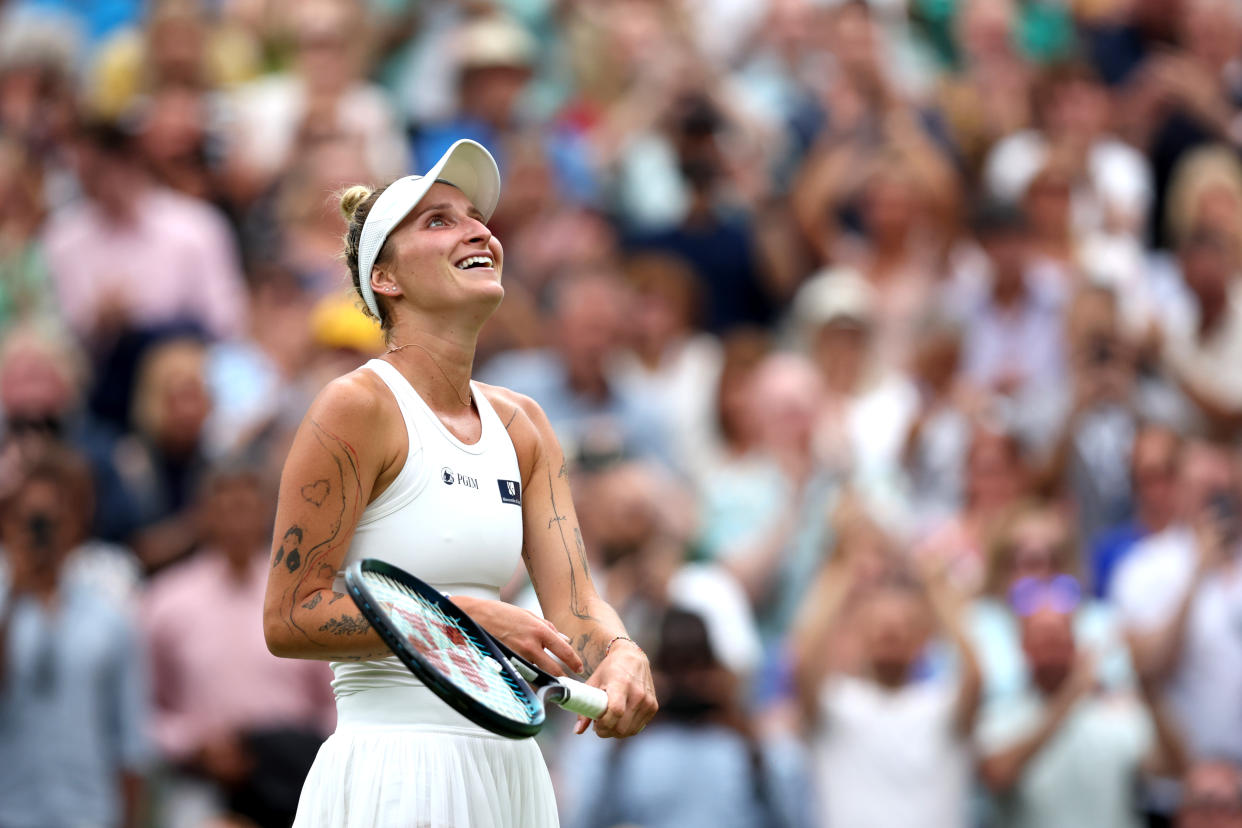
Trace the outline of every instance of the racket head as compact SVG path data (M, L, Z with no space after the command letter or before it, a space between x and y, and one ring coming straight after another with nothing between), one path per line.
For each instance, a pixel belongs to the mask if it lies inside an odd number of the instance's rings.
M512 667L494 639L442 593L406 571L377 559L364 559L347 566L344 575L347 590L363 614L394 654L441 699L472 721L496 734L517 739L534 736L542 727L546 716L541 699Z

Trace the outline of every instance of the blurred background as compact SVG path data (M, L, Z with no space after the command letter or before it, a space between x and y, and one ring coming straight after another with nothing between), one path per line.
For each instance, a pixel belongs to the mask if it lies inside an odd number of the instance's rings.
M10 0L0 6L0 821L4 826L288 826L305 772L334 717L327 665L270 657L259 626L278 474L294 427L323 383L384 350L348 287L335 191L426 169L455 138L479 139L497 156L505 186L491 229L506 247L506 299L481 339L475 377L532 395L546 409L572 461L576 504L597 585L653 659L662 711L645 733L620 743L570 735L563 715L541 736L568 828L623 826L1031 826L1242 826L1242 1L1208 0ZM506 595L533 603L519 572Z

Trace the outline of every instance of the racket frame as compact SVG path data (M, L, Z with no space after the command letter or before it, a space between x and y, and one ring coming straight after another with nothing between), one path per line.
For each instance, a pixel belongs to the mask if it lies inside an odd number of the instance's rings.
M531 738L542 729L545 719L543 692L536 692L510 662L508 653L468 615L442 593L398 567L376 559L363 559L349 565L344 573L346 588L356 605L392 652L434 693L465 717L496 734L514 739ZM469 695L446 677L406 640L371 593L366 581L367 571L396 581L436 606L447 616L453 619L470 638L496 662L507 682L522 693L532 714L531 721L522 722L504 715Z

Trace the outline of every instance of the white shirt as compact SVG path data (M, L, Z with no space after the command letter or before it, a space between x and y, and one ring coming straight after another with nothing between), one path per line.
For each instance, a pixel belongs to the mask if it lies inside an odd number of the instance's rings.
M1235 562L1227 573L1209 575L1199 587L1187 622L1180 660L1168 685L1169 703L1184 729L1194 754L1221 754L1242 759L1242 567ZM1183 525L1176 525L1140 542L1119 567L1112 594L1127 627L1148 632L1169 622L1190 583L1198 559L1192 530Z
M1094 828L1138 828L1140 824L1135 799L1135 779L1153 738L1149 718L1139 704L1128 694L1115 694L1105 697L1090 697L1079 702L1052 736L1028 762L1013 790L998 798L998 825L1002 828L1043 828L1047 826L1090 826ZM1041 697L1029 691L1016 697L1010 696L986 707L977 733L983 755L996 755L1034 734L1046 716L1047 704Z
M1229 287L1224 317L1205 340L1199 340L1198 331L1200 322L1197 302L1184 308L1184 317L1166 319L1164 360L1177 376L1187 378L1195 388L1208 390L1228 405L1237 406L1242 405L1242 371L1237 370L1242 361L1242 283L1235 279Z
M968 746L955 730L954 717L958 688L953 682L926 682L910 684L891 692L870 681L844 676L830 679L821 690L818 702L822 721L812 744L814 775L818 796L819 824L828 828L908 828L914 826L953 828L967 825L967 805L971 767Z

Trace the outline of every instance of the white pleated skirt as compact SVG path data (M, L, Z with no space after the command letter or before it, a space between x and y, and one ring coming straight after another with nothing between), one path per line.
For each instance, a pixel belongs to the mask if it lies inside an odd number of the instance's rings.
M489 733L460 716L424 687L384 687L338 698L338 728L321 747L302 790L294 828L556 828L559 824L554 792L541 752L533 739L512 740Z

